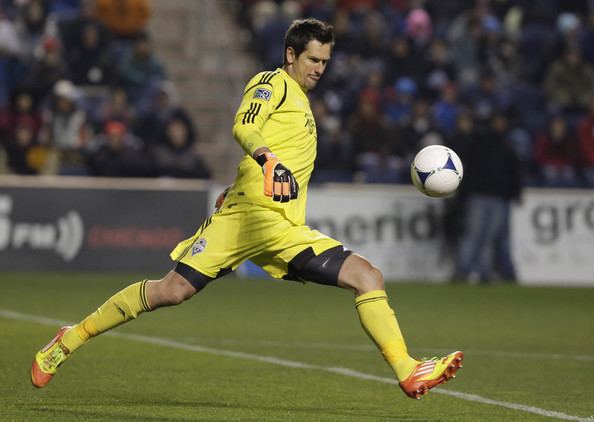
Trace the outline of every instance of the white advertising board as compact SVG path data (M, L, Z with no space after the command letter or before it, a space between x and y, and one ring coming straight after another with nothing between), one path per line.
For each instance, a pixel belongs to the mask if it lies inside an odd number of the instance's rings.
M594 285L594 192L583 190L534 190L525 191L521 205L515 207L512 214L512 235L513 255L520 281L525 284L578 285Z
M442 241L441 224L443 201L424 197L411 188L368 186L360 187L334 186L311 188L308 193L307 224L340 241L350 249L370 259L383 273L385 278L391 280L446 280L451 273L452 265Z
M335 185L326 187L310 188L308 195L308 224L341 241L349 248L367 257L383 271L386 280L422 280L445 281L451 276L453 264L453 247L444 245L442 225L443 200L424 197L411 188L402 187L358 186ZM594 191L575 190L526 189L524 193L522 203L514 206L512 213L512 252L520 284L532 285L594 286Z

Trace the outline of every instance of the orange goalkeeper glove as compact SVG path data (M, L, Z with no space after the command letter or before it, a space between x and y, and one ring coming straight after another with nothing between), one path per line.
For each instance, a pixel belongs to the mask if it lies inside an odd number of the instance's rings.
M272 197L272 201L285 202L298 198L298 185L294 176L290 170L280 163L277 157L269 151L256 157L256 161L261 165L264 176L264 196Z
M228 186L223 192L219 194L215 202L215 210L218 211L221 207L222 206L231 187L232 186Z

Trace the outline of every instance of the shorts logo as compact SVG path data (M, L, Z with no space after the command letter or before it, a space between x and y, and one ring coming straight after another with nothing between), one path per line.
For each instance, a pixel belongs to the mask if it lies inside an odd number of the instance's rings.
M269 101L271 97L272 93L270 90L263 88L257 88L254 94L253 98L255 99L259 99L267 101Z
M203 252L207 244L207 243L206 239L202 238L198 240L197 240L192 247L192 256L196 255L197 254Z

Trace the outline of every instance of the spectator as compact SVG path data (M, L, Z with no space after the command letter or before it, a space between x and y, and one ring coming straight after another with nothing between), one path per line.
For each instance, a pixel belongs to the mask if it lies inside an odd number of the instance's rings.
M432 113L432 119L440 131L446 135L450 135L455 130L456 122L460 107L458 99L458 95L457 88L454 83L448 82L440 88L440 96L433 105L431 113Z
M33 62L28 65L24 75L19 84L23 89L29 90L37 101L41 101L49 95L58 80L66 79L68 76L67 66L62 57L60 41L54 37L46 37L42 43L42 49L39 57L34 58Z
M154 170L158 177L190 178L209 179L210 173L205 164L195 149L194 141L191 137L184 120L173 118L168 121L166 128L164 141L152 146L152 151Z
M537 136L534 148L534 157L541 170L541 178L544 186L551 187L574 187L578 185L577 167L579 156L579 146L568 128L566 119L561 115L556 115L551 118L546 131Z
M338 117L330 114L326 103L322 100L317 99L312 102L312 109L317 125L317 137L318 141L315 165L315 169L312 175L313 182L350 182L352 179L352 167L353 161L351 140L349 136L342 131Z
M23 67L21 61L25 55L25 51L19 39L16 27L11 20L7 17L1 6L0 9L0 107L7 106L11 95L11 88L15 86Z
M404 36L395 36L390 42L387 48L384 58L386 65L385 78L387 85L391 86L396 83L397 80L404 77L414 79L418 71L419 66L418 59L412 50L410 40Z
M417 48L423 49L427 46L431 39L433 30L432 27L432 20L429 14L423 8L414 8L407 14L405 25L405 32L413 41Z
M561 58L557 59L548 67L543 86L545 92L550 103L553 108L559 108L566 112L582 112L588 108L591 99L594 95L594 69L592 65L584 61L578 48L574 47L570 47L566 49Z
M122 123L114 120L106 123L103 132L98 135L92 140L87 156L87 164L91 175L107 177L140 177L147 176L149 171L149 164L143 157L143 146L140 140L127 131L126 126Z
M438 96L442 88L446 84L456 83L456 76L455 67L450 57L449 49L445 41L440 39L434 39L429 45L427 54L422 63L420 63L421 68L419 81L424 88L421 94L433 100Z
M123 57L119 70L119 81L126 91L130 101L134 105L138 105L148 97L153 87L166 78L165 70L163 65L154 52L151 43L147 34L143 34L138 36L133 42L132 50Z
M40 174L47 161L47 150L43 147L37 144L35 123L26 119L22 119L15 127L8 138L5 143L5 148L7 156L7 162L8 166L13 173L24 175Z
M24 123L34 131L34 138L37 138L42 123L41 114L37 108L35 100L30 92L23 90L14 91L10 107L0 110L0 138L10 137L14 137L14 130L19 124Z
M65 35L65 59L70 71L72 81L77 85L107 85L113 80L113 67L110 47L111 45L111 40L107 31L100 23L89 18L86 19L82 18L76 20L64 29Z
M20 42L23 46L25 52L31 57L45 36L53 35L49 29L54 23L48 19L48 10L47 3L43 0L30 0L26 2L21 2L19 13L16 24Z
M511 101L510 93L506 93L499 89L495 75L492 71L487 69L482 72L480 77L478 86L463 95L463 101L467 102L473 109L477 118L482 119L489 119L493 114L495 110L507 109L510 105Z
M453 280L462 281L476 280L484 283L493 280L495 267L495 256L498 246L498 237L507 235L503 232L510 229L506 226L506 219L511 201L519 199L521 186L519 164L514 152L505 140L508 135L508 119L505 113L498 111L490 118L490 128L482 135L478 135L461 153L465 168L465 178L461 188L463 204L463 233L457 249L456 266Z
M65 175L75 175L86 174L83 158L83 152L87 145L90 135L85 113L79 106L80 93L69 80L59 80L54 87L54 94L50 108L46 110L44 117L45 133L48 138L48 143L56 149L59 155L59 173Z
M398 174L398 170L390 167L390 163L386 161L389 151L388 128L382 116L380 105L380 94L375 90L370 89L363 92L360 97L359 108L348 120L347 131L352 140L356 162L356 169L360 172L358 177L364 181L371 182L388 182L384 178L395 179Z
M176 86L170 81L162 81L150 100L148 108L139 110L139 115L135 120L133 128L134 133L149 144L154 144L159 142L165 138L166 128L169 121L174 118L181 121L185 124L190 139L197 139L196 130L189 114L179 103L179 96Z
M422 138L434 131L431 119L429 102L424 98L416 98L413 103L410 118L402 120L399 124L395 126L393 134L390 138L391 140L391 154L398 157L407 165L402 169L408 171L408 163L410 163L420 148ZM409 175L406 175L407 180Z
M96 17L118 38L127 40L142 37L146 30L151 13L150 2L147 0L96 0Z
M127 128L131 126L135 118L135 110L133 106L129 104L126 91L121 86L116 86L111 88L107 94L101 98L101 100L97 107L88 114L96 131L101 131L108 121L115 120L124 123ZM141 139L146 140L143 136L140 136Z
M391 124L396 125L410 120L412 112L414 100L417 93L417 86L413 79L409 77L400 77L391 89L386 90L385 109L385 113L386 117Z
M591 100L588 114L582 117L578 127L578 137L583 158L583 168L585 180L588 187L594 187L594 99Z
M456 246L460 239L464 229L463 212L463 202L460 195L455 195L444 200L444 213L442 218L442 222L444 234L444 251L446 255L455 258L455 254ZM476 140L477 134L475 128L475 123L472 112L463 108L457 116L454 131L445 140L445 145L457 152L464 166L466 161L466 152Z
M298 18L301 12L299 4L294 1L290 1L284 0L279 8L271 3L272 8L274 11L269 17L255 28L256 37L255 38L255 43L258 49L258 53L265 67L273 69L281 65L284 52L284 45L282 41L287 28L293 20Z
M362 29L354 41L352 53L359 56L367 61L374 60L378 60L384 53L387 46L386 42L387 36L384 20L379 12L371 11L364 15Z

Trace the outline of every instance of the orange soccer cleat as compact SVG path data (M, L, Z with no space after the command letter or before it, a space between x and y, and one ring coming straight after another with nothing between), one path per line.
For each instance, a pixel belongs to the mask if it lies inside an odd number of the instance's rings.
M441 358L433 358L429 360L425 360L419 363L408 378L398 384L404 392L411 398L419 399L431 389L455 377L456 371L462 367L462 362L464 355L460 350Z
M69 356L69 351L60 341L65 332L72 328L69 326L64 326L59 330L54 338L42 349L36 354L33 360L31 370L31 381L33 385L38 388L41 388L51 381L58 368Z

